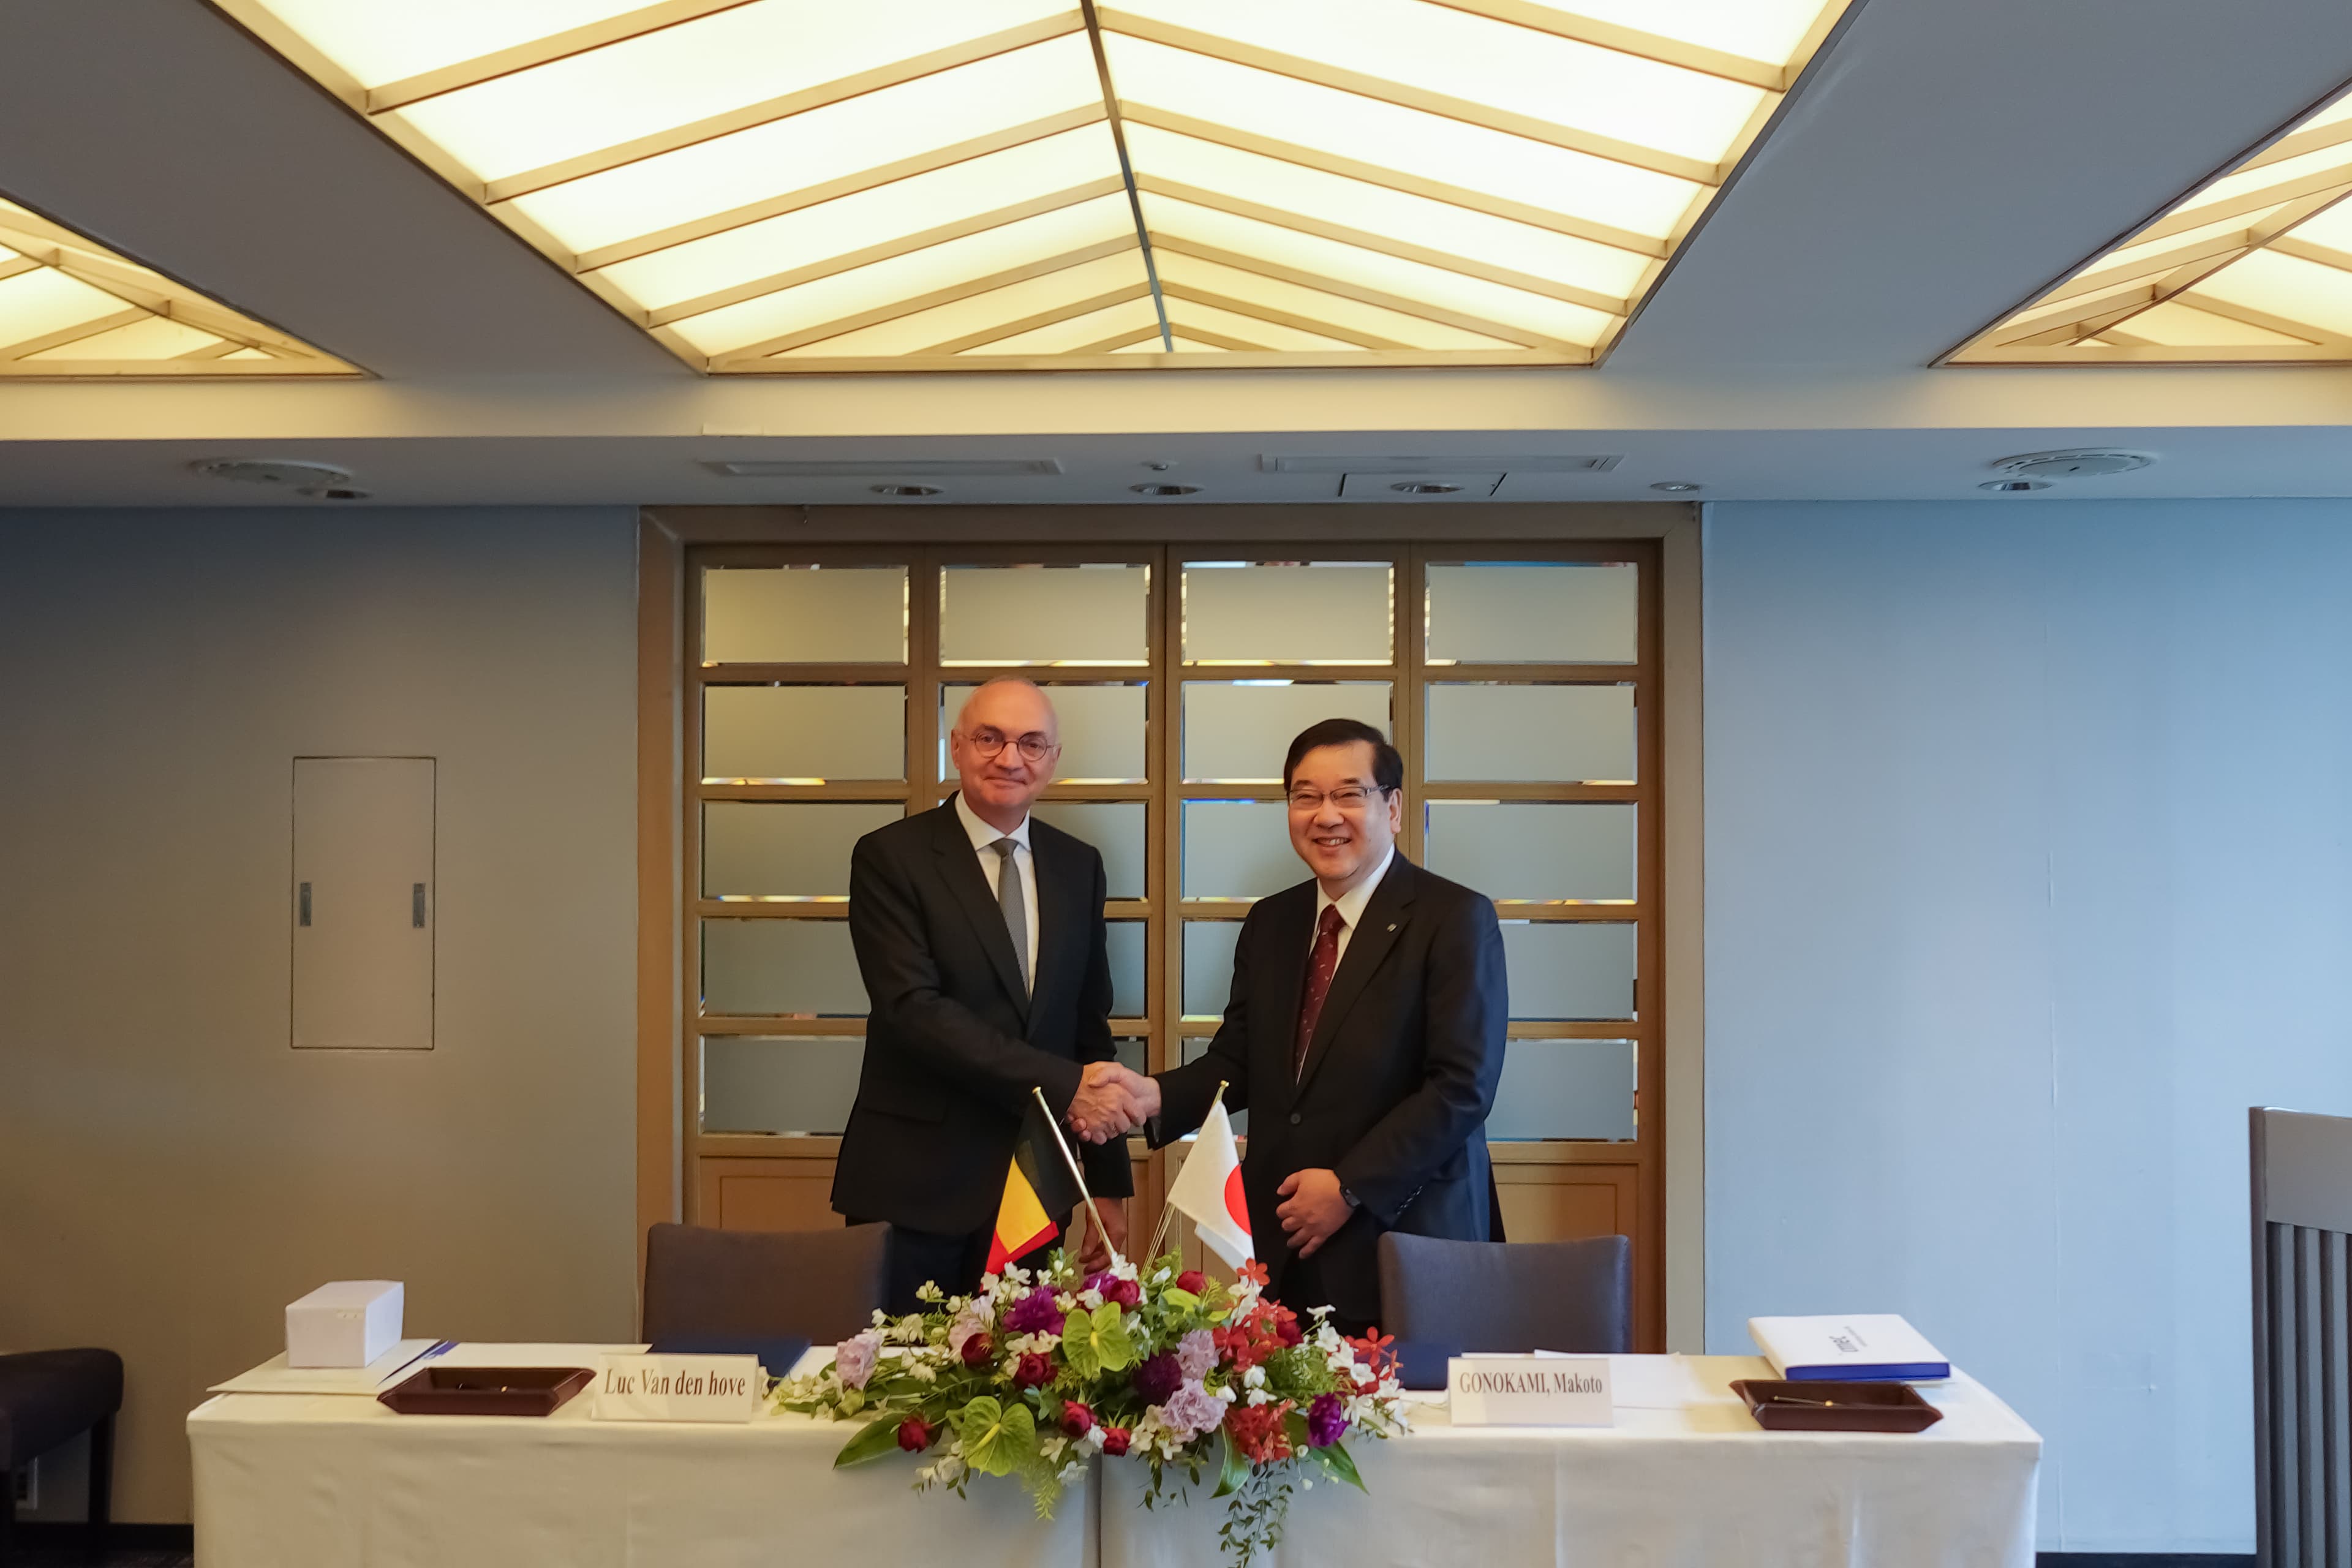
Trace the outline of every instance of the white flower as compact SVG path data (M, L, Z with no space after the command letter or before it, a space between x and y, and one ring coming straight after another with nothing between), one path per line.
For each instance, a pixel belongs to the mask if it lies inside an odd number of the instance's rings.
M1056 1310L1066 1315L1082 1298L1066 1291L1057 1293L1055 1299ZM1100 1305L1097 1296L1093 1305Z
M960 1454L952 1453L940 1460L934 1468L941 1484L952 1484L962 1477L967 1468Z
M1099 1423L1090 1427L1077 1442L1077 1447L1082 1455L1089 1457L1100 1451L1106 1443L1105 1429Z
M1044 1439L1039 1445L1041 1456L1049 1461L1058 1458L1068 1446L1068 1439L1061 1436L1053 1436Z
M1313 1479L1309 1476L1302 1476L1299 1488L1303 1490L1311 1490L1314 1486Z
M918 1382L935 1383L939 1374L939 1369L934 1363L923 1361L913 1361L904 1367L905 1373Z
M1255 1390L1265 1389L1266 1379L1263 1367L1252 1366L1245 1371L1242 1380L1244 1386Z
M1062 1309L1066 1313L1071 1310L1073 1304L1091 1312L1100 1308L1103 1303L1103 1297L1099 1291L1092 1289L1079 1292L1076 1297L1065 1297L1058 1299Z
M1066 1484L1072 1482L1084 1472L1085 1467L1083 1460L1074 1459L1059 1470L1057 1479Z
M898 1321L896 1337L902 1342L911 1344L922 1344L926 1340L926 1326L922 1314L909 1314Z
M1247 1396L1247 1404L1252 1406L1260 1406L1272 1402L1272 1395L1263 1388L1254 1388Z
M1229 1384L1218 1390L1218 1397L1229 1405L1234 1403L1237 1397L1237 1390Z
M1168 1282L1172 1277L1171 1271L1163 1267L1155 1272L1150 1282L1155 1285L1160 1285Z

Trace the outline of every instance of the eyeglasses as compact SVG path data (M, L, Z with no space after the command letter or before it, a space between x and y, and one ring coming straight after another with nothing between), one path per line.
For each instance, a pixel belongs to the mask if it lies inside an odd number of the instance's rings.
M1295 790L1286 796L1289 808L1295 811L1318 811L1327 801L1341 811L1361 810L1376 796L1383 796L1391 792L1382 787L1341 786L1326 794L1310 790Z
M1033 763L1039 763L1060 749L1058 743L1048 740L1043 733L1034 732L1015 738L1006 736L992 728L982 728L964 734L965 742L983 760L994 758L1009 745L1014 747L1023 759Z

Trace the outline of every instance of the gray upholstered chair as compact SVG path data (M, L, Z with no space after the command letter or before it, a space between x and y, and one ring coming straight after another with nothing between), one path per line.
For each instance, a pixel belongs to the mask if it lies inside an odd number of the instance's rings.
M873 1311L883 1305L889 1226L876 1224L808 1232L734 1231L664 1223L651 1226L647 1235L642 1331L647 1341L736 1337L747 1340L801 1338L824 1345L848 1337L869 1325Z
M1451 1353L1472 1352L1524 1352L1540 1349L1581 1353L1625 1352L1632 1350L1630 1242L1622 1236L1564 1242L1506 1243L1445 1240L1390 1232L1378 1242L1383 1331L1423 1346L1444 1347Z
M0 1355L0 1568L9 1563L14 1522L14 1473L21 1467L85 1431L91 1433L87 1515L92 1553L102 1550L110 1517L113 1435L123 1390L123 1364L117 1352L101 1349L67 1349Z

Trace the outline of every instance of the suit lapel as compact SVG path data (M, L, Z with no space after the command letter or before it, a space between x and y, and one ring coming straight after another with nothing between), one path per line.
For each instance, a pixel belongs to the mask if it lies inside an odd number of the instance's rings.
M934 833L934 845L946 882L971 922L1009 998L1013 1001L1025 1025L1029 1013L1029 994L1023 989L1017 961L1004 920L952 798L933 814L938 825ZM1006 867L1005 873L1017 874L1013 868ZM1043 911L1039 930L1045 931ZM1039 874L1041 889L1045 878Z
M1289 1071L1314 921L1315 897L1312 880L1266 900L1266 931L1263 942L1269 952L1264 1023L1280 1053L1283 1070L1277 1075L1286 1096L1292 1092L1293 1075ZM1249 998L1255 1013L1259 997Z
M1030 994L1034 1001L1042 1002L1048 994L1047 985L1059 982L1061 964L1056 961L1069 932L1065 929L1074 907L1084 900L1075 890L1078 879L1063 844L1055 842L1032 817L1031 847L1038 908L1038 939ZM1044 1011L1034 1011L1030 1019L1033 1028Z
M1352 932L1327 995L1298 1079L1297 1092L1302 1095L1329 1051L1338 1029L1397 939L1412 901L1417 869L1400 854L1391 862Z

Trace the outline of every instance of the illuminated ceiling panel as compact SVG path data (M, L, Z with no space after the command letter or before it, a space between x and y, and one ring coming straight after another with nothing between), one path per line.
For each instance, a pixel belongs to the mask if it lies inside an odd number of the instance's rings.
M0 378L357 375L357 371L5 199L0 199Z
M2345 92L2182 200L2157 219L1947 357L1955 364L2352 363L2352 205L2340 205L2352 191L2352 91Z
M1821 47L1851 0L1129 0L1117 8L1053 0L910 0L853 7L819 0L216 0L223 9L694 366L715 373L1278 364L1588 364L1612 342Z

